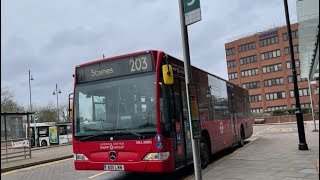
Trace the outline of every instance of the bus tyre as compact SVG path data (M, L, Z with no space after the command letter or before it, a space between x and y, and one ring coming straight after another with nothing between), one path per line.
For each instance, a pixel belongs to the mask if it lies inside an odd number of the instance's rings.
M41 146L47 146L47 142L44 140L42 141L41 142Z
M240 138L239 147L243 147L245 143L244 144L245 138L245 136L243 127L241 126L240 134Z
M202 136L200 143L200 151L201 167L202 169L206 168L209 164L210 158L210 154L208 144L205 138L203 137Z

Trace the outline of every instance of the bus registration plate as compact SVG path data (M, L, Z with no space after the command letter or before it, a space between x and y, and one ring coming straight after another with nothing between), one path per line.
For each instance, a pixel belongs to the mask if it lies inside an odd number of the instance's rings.
M124 165L104 165L104 170L111 171L124 171Z

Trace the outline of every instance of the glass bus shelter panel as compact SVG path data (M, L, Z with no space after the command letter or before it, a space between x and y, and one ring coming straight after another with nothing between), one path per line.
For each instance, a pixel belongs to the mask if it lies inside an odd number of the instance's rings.
M7 162L13 160L24 159L28 157L30 158L31 156L31 152L30 134L31 133L26 130L29 129L30 125L29 117L30 113L1 113L1 162Z

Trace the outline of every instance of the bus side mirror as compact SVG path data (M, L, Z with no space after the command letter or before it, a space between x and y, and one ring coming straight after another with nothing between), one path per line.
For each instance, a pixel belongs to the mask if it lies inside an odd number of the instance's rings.
M168 65L163 65L162 68L162 72L163 76L164 84L168 85L172 85L174 82L173 73L172 66L167 64Z

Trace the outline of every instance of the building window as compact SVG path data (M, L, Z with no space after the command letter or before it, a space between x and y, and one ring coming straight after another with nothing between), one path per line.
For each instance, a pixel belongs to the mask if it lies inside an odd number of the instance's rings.
M260 88L260 82L258 81L256 82L244 83L243 86L243 88L247 89L251 89Z
M300 66L300 61L298 60L295 61L296 68L299 68ZM286 61L287 69L291 69L291 63L289 60L287 63Z
M286 95L284 91L282 92L268 93L266 95L266 99L267 101L271 100L284 99L285 99Z
M274 36L272 37L260 40L260 47L269 46L267 45L275 44L279 42L279 37L278 36Z
M230 48L226 50L226 55L228 56L234 54L235 54L235 48Z
M267 107L267 111L273 111L278 110L287 109L287 106L283 105L284 106L279 106Z
M236 71L235 73L231 73L227 74L229 75L229 80L236 79L238 78L237 75Z
M297 81L299 82L303 81L307 81L307 78L301 78L301 76L299 75L297 75ZM293 83L293 76L288 76L288 83L290 83L288 84Z
M265 60L273 58L280 57L281 53L280 54L280 50L276 50L274 51L266 52L261 54L261 60Z
M250 112L255 113L263 113L263 108L255 108L250 110L252 111Z
M275 86L279 85L283 85L284 83L284 78L282 77L278 78L265 80L264 79L264 83L265 87Z
M252 43L245 44L238 46L238 51L241 52L247 51L253 49L257 48L256 47L256 43L254 42L250 42Z
M254 56L244 57L245 58L240 58L240 63L241 65L246 64L257 62L257 57L255 54Z
M282 70L282 64L277 64L273 65L265 66L263 68L263 73L268 73L280 71Z
M257 69L253 69L242 71L241 72L241 77L245 77L254 76L259 74L259 70L256 68Z
M294 45L293 47L294 53L299 53L299 45ZM285 55L288 55L290 51L289 47L286 47L285 50Z
M300 97L305 96L309 96L309 91L306 87L305 89L299 89L299 95ZM292 98L296 97L294 95L294 90L290 90L290 97Z
M298 32L298 30L294 31L292 31L292 39L295 39L299 37ZM288 41L288 33L284 33L283 36L283 41Z
M301 108L311 108L311 104L310 103L306 103L304 104L300 104ZM297 107L295 106L297 105L293 104L292 103L291 108L295 109Z
M227 62L227 66L228 68L232 67L236 67L236 60L231 60L233 61L229 61Z
M262 97L261 94L257 94L259 95L250 95L249 98L250 102L258 102L262 101Z

